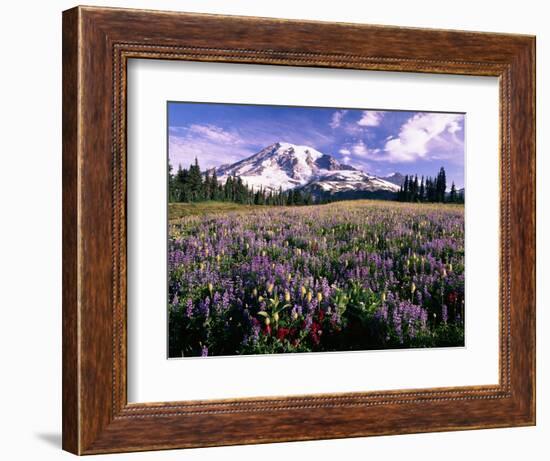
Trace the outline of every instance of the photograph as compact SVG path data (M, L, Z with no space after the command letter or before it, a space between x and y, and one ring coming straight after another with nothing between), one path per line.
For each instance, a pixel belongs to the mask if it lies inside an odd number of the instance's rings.
M6 94L13 128L7 131L8 147L7 188L7 204L20 214L6 220L9 274L21 268L21 284L7 283L10 320L5 350L16 371L27 370L11 390L7 418L30 429L9 439L8 452L49 459L67 455L133 454L144 459L198 454L213 458L256 459L353 457L356 452L385 457L389 452L428 461L449 453L461 461L488 447L503 461L539 452L548 438L540 423L540 346L539 323L544 274L544 225L537 210L550 183L540 178L537 120L541 105L536 81L550 32L534 2L516 10L461 4L450 18L433 0L430 8L399 0L399 5L323 2L328 9L296 8L297 2L219 6L199 5L154 11L154 5L64 5L20 9L30 34L10 33L17 20L6 23L18 61ZM35 367L21 367L21 357L34 356L41 353ZM35 413L22 417L20 402L30 400ZM31 286L41 302L25 306ZM57 376L35 389L37 375ZM36 76L37 67L42 73L30 87L21 75ZM20 95L32 92L32 112ZM41 122L29 131L29 113Z
M464 148L465 114L409 111L181 102L167 102L168 162L168 358L203 357L308 352L337 352L408 348L463 347L465 331L464 274Z

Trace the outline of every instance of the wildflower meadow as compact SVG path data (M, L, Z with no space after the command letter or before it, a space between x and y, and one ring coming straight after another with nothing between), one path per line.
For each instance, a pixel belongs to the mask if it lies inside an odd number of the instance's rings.
M232 207L228 212L223 208L194 206L191 211L170 219L168 251L169 279L169 357L179 357L344 351L423 347L464 346L464 206L455 204L420 204L383 201L356 200L301 207Z

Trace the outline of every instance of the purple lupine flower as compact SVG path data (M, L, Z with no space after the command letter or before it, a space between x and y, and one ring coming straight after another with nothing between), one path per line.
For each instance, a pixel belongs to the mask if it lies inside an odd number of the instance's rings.
M188 318L192 318L193 314L193 307L194 309L193 300L190 298L188 298L186 305L186 315Z
M175 294L172 300L172 305L173 307L177 307L179 303L179 298L177 294Z
M230 298L229 291L225 290L223 294L222 301L222 307L225 311L226 310L229 308L229 304Z
M398 337L400 342L403 343L403 338L402 319L401 314L398 309L394 308L393 312L392 313L392 321L394 330Z
M383 304L379 307L375 313L375 318L380 321L387 321L388 317L388 308L386 303L381 303Z
M304 326L304 330L307 332L309 332L311 328L313 321L312 315L311 314L307 314L305 319Z
M392 206L365 205L360 202L336 206L257 209L253 214L243 213L186 217L172 225L168 244L169 292L171 307L180 306L180 300L185 299L185 316L204 315L229 329L239 325L241 338L248 338L247 347L254 345L254 336L261 334L258 324L253 323L259 309L269 310L267 299L274 297L294 307L279 312L282 326L309 313L309 325L317 316L320 305L331 322L336 321L338 313L330 304L335 291L348 292L350 279L367 292L386 293L386 302L374 312L376 320L385 324L404 346L412 339L437 324L439 318L460 326L462 319L444 315L443 298L449 303L448 293L456 294L455 307L460 306L464 298L463 214L461 210L444 209L434 205L399 205L398 209ZM214 285L217 291L210 290L210 298L201 299L195 287ZM192 322L174 330L187 334L186 328L205 328L202 323ZM189 331L189 338L204 336L204 331ZM312 295L310 302L300 291L303 285ZM425 306L439 315L428 318ZM229 316L234 314L243 321L231 322ZM350 324L346 321L347 310L340 321L342 325ZM170 316L170 322L179 322L180 316ZM270 282L274 284L273 293L267 293ZM207 341L204 346L215 352ZM411 281L416 285L411 294ZM251 295L255 287L259 294ZM255 314L249 317L248 309Z
M442 317L443 323L447 324L448 320L448 309L446 305L442 305Z
M199 307L199 312L205 317L209 317L210 313L210 299L211 298L207 297L202 301L200 302Z
M251 336L252 340L255 345L258 342L261 330L261 326L259 322L254 318L252 319Z
M212 299L212 303L217 313L220 313L222 309L221 302L222 296L218 293L220 292L215 292L213 295Z
M323 299L327 300L330 299L331 293L331 288L329 283L327 279L323 277L321 283L321 292L323 296Z

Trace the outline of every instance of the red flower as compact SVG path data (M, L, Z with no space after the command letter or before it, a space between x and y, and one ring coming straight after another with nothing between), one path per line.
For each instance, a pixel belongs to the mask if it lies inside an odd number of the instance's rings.
M272 332L271 327L270 325L265 325L264 328L264 333L267 335L271 335Z
M322 322L324 320L325 314L323 310L321 309L319 312L319 313L318 317L320 322Z
M314 321L311 326L311 336L312 340L315 345L319 345L320 341L320 337L322 334L321 325L317 322Z
M456 292L457 291L452 291L448 294L448 298L449 304L453 304L456 303L458 296Z
M288 328L279 328L277 331L277 338L282 341L286 338L289 333L290 332Z

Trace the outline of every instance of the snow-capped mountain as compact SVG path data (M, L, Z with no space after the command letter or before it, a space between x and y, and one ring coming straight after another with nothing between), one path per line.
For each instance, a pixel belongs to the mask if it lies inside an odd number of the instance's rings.
M330 155L322 153L310 147L279 142L265 148L252 156L230 165L226 165L216 168L216 174L223 184L229 176L237 176L250 187L268 189L275 191L299 188L309 191L317 195L324 194L333 194L343 192L373 192L382 191L388 193L393 193L399 191L399 186L339 162Z
M341 164L331 156L322 153L308 146L301 146L288 143L279 142L265 148L256 154L231 165L222 166L217 168L216 172L220 181L224 183L228 176L238 176L250 187L277 190L281 188L285 190L292 189L306 185L312 180L323 176L329 172L337 170L352 170L353 167Z
M382 178L384 180L388 182L390 182L398 186L402 186L404 184L405 176L398 172L396 172L392 174Z

